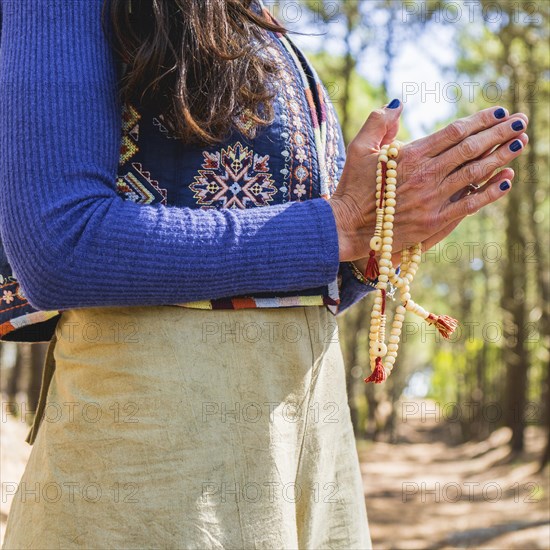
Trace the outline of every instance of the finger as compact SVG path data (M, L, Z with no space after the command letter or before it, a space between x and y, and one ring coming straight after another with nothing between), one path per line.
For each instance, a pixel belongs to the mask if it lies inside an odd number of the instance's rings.
M390 144L396 137L399 131L400 124L400 120L398 119L389 129L388 131L382 140L381 144Z
M469 184L463 187L453 194L450 198L450 202L455 202L461 199L469 194L480 192L483 187L482 182L476 182L475 184L479 188L476 190L472 190ZM504 179L510 179L514 177L514 171L511 167L506 167L493 177L500 177Z
M528 123L528 117L523 113L516 113L512 115L511 115L509 120L512 120L518 118L522 119L525 123L526 127ZM486 151L475 160L479 160L484 158L488 156L492 153L498 148L500 144L499 144L492 147Z
M463 218L459 218L454 220L438 232L427 239L422 244L422 250L427 251L445 238L459 225ZM486 185L481 188L482 189L476 193L487 192L487 185L499 185L506 181L511 182L515 176L514 170L510 168L506 168L489 180ZM504 192L499 189L502 194Z
M395 126L399 124L399 118L403 109L403 104L398 100L394 100L383 108L373 111L369 116L363 126L350 145L355 150L362 155L366 155L379 152L381 143L385 137Z
M477 112L469 116L455 121L441 130L431 135L417 141L416 144L421 150L431 157L437 156L445 151L461 142L469 136L491 127L503 121L508 119L508 111L501 107L494 107Z
M445 227L457 220L460 221L465 217L474 213L509 193L513 177L507 177L510 172L502 171L494 176L477 192L467 196L455 202L449 202L444 208L440 215L440 219Z
M482 157L484 153L498 146L503 143L521 135L526 130L526 123L521 117L515 117L510 119L491 128L480 132L467 138L457 145L438 156L437 160L444 175L448 175L466 162L474 161Z
M441 182L441 188L447 196L451 196L461 189L471 183L478 184L482 183L491 177L495 171L508 164L522 153L529 140L527 134L521 134L517 139L513 139L497 148L492 154L481 160L468 163L456 172L450 175Z

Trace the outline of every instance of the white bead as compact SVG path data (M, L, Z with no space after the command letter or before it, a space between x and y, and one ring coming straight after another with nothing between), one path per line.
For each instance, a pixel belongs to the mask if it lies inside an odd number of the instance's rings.
M385 236L382 240L382 244L390 244L391 246L393 239L391 237L387 236Z
M385 363L388 365L390 365L393 367L394 364L396 359L395 356L391 355L387 355L385 359Z
M400 339L399 340L399 336L396 334L391 334L389 338L389 342L394 344L398 344Z
M385 214L383 220L384 218L384 222L391 223L393 227L394 216L391 214Z
M391 259L388 259L384 257L380 259L379 264L381 266L385 266L391 269L391 265L392 265ZM386 250L385 249L389 247L389 251L391 251L391 245L386 245L388 244L382 246L384 252L386 252Z
M380 237L374 236L376 237L371 238L370 243L370 248L373 250L378 251L382 245L382 240Z
M395 214L395 209L392 207L388 207L387 209L386 207L386 211L385 209L386 214L391 214L391 215Z
M386 191L385 196L388 199L393 199L397 196L396 195L395 191Z
M384 162L387 163L389 159L388 158L385 154L381 154L379 157L380 162Z
M395 178L397 177L397 173L395 169L388 169L386 172L386 176L389 177Z
M378 342L377 351L380 357L381 356L382 357L386 355L388 350L387 346L382 342Z
M398 305L396 308L396 314L405 316L406 310L402 305Z
M398 153L398 149L394 147L391 147L388 152L388 155L393 158L397 157Z
M392 206L392 207L396 206L396 200L392 198L387 198L386 201L387 206Z
M387 168L390 169L395 169L397 166L397 164L395 160L392 160L390 159L387 164Z
M397 183L397 182L396 178L388 177L386 180L387 184L391 184L396 185Z
M397 351L398 349L398 345L393 343L389 343L391 344L388 344L387 349L390 351Z
M407 293L402 294L402 300L405 301L409 301L411 297L410 293L409 292L405 292Z
M383 275L385 275L389 274L389 268L384 266L383 266L379 268L379 273Z

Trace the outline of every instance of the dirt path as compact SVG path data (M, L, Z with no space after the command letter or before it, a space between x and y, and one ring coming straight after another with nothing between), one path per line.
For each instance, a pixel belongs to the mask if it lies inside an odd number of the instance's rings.
M545 440L535 428L528 429L526 460L507 464L509 434L507 430L496 431L487 441L451 447L442 442L435 442L434 425L413 422L399 428L407 430L407 439L415 442L396 445L379 442L359 445L372 538L375 550L451 549L470 548L508 550L550 549L550 543L548 467L543 474L536 474L538 458ZM0 537L2 541L11 499L11 483L17 483L22 475L31 447L24 441L29 427L9 416L0 423L0 446L1 514Z
M371 533L375 549L430 549L472 548L505 550L512 549L525 550L550 548L550 524L549 477L548 466L542 474L537 473L537 459L540 455L545 441L540 429L527 428L527 453L521 461L510 461L508 444L510 433L507 429L496 430L487 441L450 447L442 442L434 442L435 425L414 422L405 428L414 432L416 443L394 445L380 442L359 446Z

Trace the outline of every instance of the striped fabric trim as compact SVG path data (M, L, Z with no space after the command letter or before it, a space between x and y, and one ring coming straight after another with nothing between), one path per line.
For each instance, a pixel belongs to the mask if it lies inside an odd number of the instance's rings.
M23 328L23 327L44 322L58 315L59 315L60 311L53 311L38 311L26 314L12 319L0 325L0 339L11 332L15 330Z
M175 305L188 308L205 310L228 309L272 308L281 307L310 306L337 305L331 297L319 296L301 296L285 297L263 298L249 298L243 297L213 300L191 302Z

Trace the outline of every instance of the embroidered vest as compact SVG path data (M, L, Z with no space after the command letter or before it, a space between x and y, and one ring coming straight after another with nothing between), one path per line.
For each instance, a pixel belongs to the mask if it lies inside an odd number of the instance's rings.
M122 133L116 192L125 199L144 205L158 204L207 209L268 207L274 204L324 197L328 199L335 189L345 162L345 148L339 123L326 89L313 68L289 38L278 33L269 33L271 41L261 54L272 56L281 70L275 103L275 118L271 125L260 130L254 139L247 139L242 133L248 123L245 114L222 146L203 148L186 145L169 134L161 116L135 103L124 103L122 110ZM62 311L37 311L28 303L12 271L0 240L0 339L24 342L49 341ZM177 304L183 307L207 309L226 309L323 305L335 312L339 300L337 279L327 286L288 293L266 293L249 296L229 296L223 299ZM265 7L261 6L265 13L271 17Z

